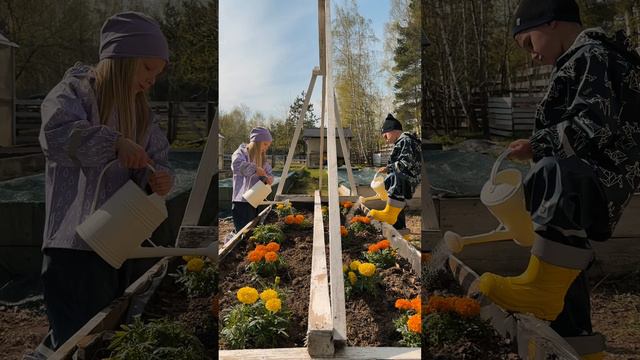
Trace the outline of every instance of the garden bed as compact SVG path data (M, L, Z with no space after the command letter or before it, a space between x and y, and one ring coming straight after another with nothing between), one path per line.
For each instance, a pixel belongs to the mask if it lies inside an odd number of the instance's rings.
M313 226L302 229L285 225L282 219L278 219L274 212L270 212L265 218L264 224L278 224L283 227L284 238L277 253L286 265L275 273L268 276L260 276L251 271L246 267L251 263L246 256L257 247L253 241L244 241L236 246L219 261L220 289L221 328L224 317L230 313L231 309L239 304L237 296L239 290L244 287L251 287L256 289L260 292L268 288L276 288L281 295L283 309L290 311L290 319L287 331L288 336L280 336L270 347L277 348L305 347L308 323L310 285L311 271L311 254L313 243ZM306 210L301 210L297 212L307 221L312 221L314 215ZM220 349L226 350L233 348L220 336ZM275 284L275 276L279 277L279 283ZM255 227L248 235L254 236Z

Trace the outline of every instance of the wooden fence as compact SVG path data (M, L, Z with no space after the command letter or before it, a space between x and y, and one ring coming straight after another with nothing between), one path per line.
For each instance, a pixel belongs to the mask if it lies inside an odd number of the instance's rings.
M518 136L526 136L530 135L533 129L535 110L541 98L537 97L526 97L508 96L506 97L490 97L488 103L488 112L490 131L492 135L511 137Z
M215 114L215 104L211 102L150 102L151 109L160 122L161 129L165 130L170 143L178 140L182 142L191 142L206 138ZM38 144L38 136L41 124L40 106L43 100L16 100L15 145L23 145Z

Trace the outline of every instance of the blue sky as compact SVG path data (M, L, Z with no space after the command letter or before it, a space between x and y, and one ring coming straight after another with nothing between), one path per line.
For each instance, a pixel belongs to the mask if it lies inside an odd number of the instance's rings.
M247 105L253 112L260 111L267 117L271 115L280 118L285 118L289 105L298 94L307 89L313 67L319 65L317 4L317 0L220 0L219 44L220 104L222 111L229 111L234 107L241 104ZM390 0L357 0L361 15L372 21L372 26L378 40L376 50L380 62L383 54L384 26L388 20ZM321 102L321 83L319 78L313 92L312 102L318 116ZM382 92L389 93L384 87L384 78L379 81ZM343 0L332 0L332 5L343 4Z

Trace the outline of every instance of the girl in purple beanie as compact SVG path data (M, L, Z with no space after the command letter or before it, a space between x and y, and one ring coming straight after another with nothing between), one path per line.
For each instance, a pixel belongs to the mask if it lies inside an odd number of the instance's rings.
M141 187L164 196L172 189L173 178L168 161L169 143L151 112L146 97L146 91L154 85L156 77L164 70L169 60L168 45L158 23L144 14L133 12L123 12L108 18L101 29L99 62L95 67L78 63L68 70L59 84L52 89L43 102L41 110L42 122L39 138L46 160L46 217L43 238L43 263L42 274L44 298L51 332L37 351L47 356L46 351L58 348L99 311L121 295L130 282L131 270L129 261L120 269L113 268L99 256L77 235L75 230L90 214L95 196L97 209L131 178ZM104 169L104 175L98 189L98 180ZM155 171L148 170L146 165L152 165Z
M257 127L251 130L249 144L241 144L232 156L233 188L232 207L232 211L235 229L238 231L257 216L257 210L241 196L260 180L267 184L272 184L273 178L271 165L266 160L266 152L272 142L272 137L268 129L261 127Z

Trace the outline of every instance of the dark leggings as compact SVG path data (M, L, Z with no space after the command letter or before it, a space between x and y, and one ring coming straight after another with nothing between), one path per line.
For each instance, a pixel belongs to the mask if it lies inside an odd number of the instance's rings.
M58 348L95 315L123 293L131 279L131 270L130 263L126 261L120 269L113 268L95 253L91 251L53 248L48 248L44 250L42 273L44 298L49 325L52 332L51 344L54 349Z
M257 209L247 202L232 202L232 212L233 220L236 232L240 230L247 224L257 217L258 213Z

